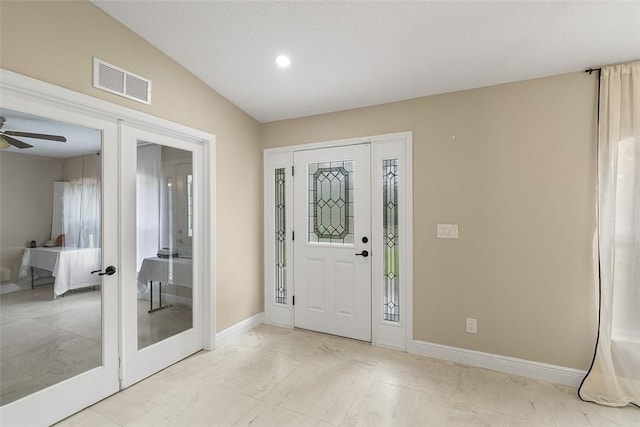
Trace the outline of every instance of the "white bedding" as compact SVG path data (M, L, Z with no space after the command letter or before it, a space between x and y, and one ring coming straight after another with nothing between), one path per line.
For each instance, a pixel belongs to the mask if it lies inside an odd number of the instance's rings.
M34 267L50 271L55 279L54 284L54 297L61 295L69 290L99 285L101 284L101 278L96 275L92 275L91 271L100 269L100 248L75 248L59 247L43 248L25 248L23 255L19 277L25 277L30 274L29 267Z

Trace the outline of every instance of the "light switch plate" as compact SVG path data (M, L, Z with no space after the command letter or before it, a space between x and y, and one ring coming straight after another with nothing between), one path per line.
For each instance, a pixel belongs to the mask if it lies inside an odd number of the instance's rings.
M458 239L458 224L437 224L437 238L454 239Z

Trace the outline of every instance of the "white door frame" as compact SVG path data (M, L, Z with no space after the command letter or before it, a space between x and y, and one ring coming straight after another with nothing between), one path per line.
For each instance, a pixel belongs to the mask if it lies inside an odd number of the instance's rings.
M208 195L207 203L203 207L202 215L204 220L202 238L204 243L202 258L212 262L202 264L203 300L203 345L205 350L212 350L215 346L216 332L215 317L215 235L215 189L216 139L214 135L176 123L48 83L0 68L0 99L5 107L15 109L14 103L9 103L9 99L15 99L19 103L35 102L57 108L62 111L68 111L70 115L75 112L100 120L116 123L123 122L136 127L162 133L182 139L196 141L202 144L205 167L203 172L203 192ZM55 413L55 418L46 423L53 423L105 397L103 396L91 402L82 402L82 407L64 408ZM121 331L123 325L123 313L121 307L118 316ZM118 291L122 296L124 283L119 282ZM46 412L46 407L42 406L40 412ZM96 384L88 385L86 389L91 389ZM20 405L21 400L16 400L16 407ZM121 353L122 337L119 344ZM27 418L22 419L27 422Z
M293 252L292 231L305 232L291 229L293 222L293 184L292 176L293 152L298 151L337 147L367 143L371 146L372 196L372 275L373 279L372 300L372 345L404 351L413 338L413 252L412 131L389 134L288 146L264 150L264 267L265 323L288 328L294 328L293 292L295 285L293 281ZM382 320L382 250L382 226L382 174L377 172L384 159L399 159L399 211L401 315L400 322L390 322ZM286 304L276 303L274 298L275 280L275 220L274 205L275 191L274 172L277 168L285 172L285 200L288 207L285 211L285 221L287 225L286 244L287 259L289 264L286 269Z

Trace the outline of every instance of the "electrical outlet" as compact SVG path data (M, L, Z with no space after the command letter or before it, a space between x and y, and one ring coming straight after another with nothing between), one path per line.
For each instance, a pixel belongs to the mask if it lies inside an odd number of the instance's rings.
M458 224L437 224L437 238L446 239L458 239Z
M473 318L467 318L466 321L466 332L469 333L477 334L477 319Z

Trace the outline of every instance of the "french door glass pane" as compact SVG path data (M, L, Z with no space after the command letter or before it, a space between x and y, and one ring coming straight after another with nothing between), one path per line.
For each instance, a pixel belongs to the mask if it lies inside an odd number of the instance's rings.
M1 231L0 276L0 401L3 405L102 365L102 302L101 277L91 273L101 269L102 193L101 131L0 108L2 130L63 136L68 140L63 143L49 138L35 139L16 135L14 139L0 137L0 227ZM24 148L14 147L15 139L31 146Z
M198 231L193 228L193 197L192 152L151 143L139 142L137 149L137 229L138 349L143 348L191 328L193 324L192 299L193 268L192 263L192 235Z

